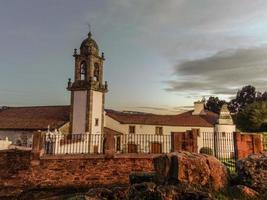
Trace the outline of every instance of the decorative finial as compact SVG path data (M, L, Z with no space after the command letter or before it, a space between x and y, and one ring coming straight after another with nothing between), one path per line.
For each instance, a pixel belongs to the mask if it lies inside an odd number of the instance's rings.
M88 36L88 38L91 38L92 35L91 30L91 24L89 23L87 23L89 31Z
M104 86L106 90L108 87L107 81L105 81L105 85Z
M68 88L70 88L72 83L71 82L71 78L69 78L68 81Z
M91 38L92 37L92 33L90 31L88 34L88 38Z
M77 49L75 47L74 51L74 55L77 55Z
M103 51L101 56L104 61L105 59L104 52Z

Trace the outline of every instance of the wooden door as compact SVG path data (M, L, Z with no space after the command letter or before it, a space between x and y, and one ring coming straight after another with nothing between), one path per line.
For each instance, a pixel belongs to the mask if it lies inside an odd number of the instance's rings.
M151 146L150 144L151 148L150 153L152 153L157 154L162 153L162 144L159 142L151 142Z
M128 143L128 153L137 153L138 152L137 149L137 144L132 143Z

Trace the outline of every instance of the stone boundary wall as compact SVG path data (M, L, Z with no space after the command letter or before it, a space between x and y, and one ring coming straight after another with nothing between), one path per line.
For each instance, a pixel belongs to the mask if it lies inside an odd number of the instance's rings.
M32 160L33 156L30 151L8 150L10 151L0 151L0 197L4 189L9 188L33 189L38 188L62 188L69 187L86 188L101 185L101 186L124 185L129 184L129 176L133 171L146 172L154 172L153 159L154 155L140 155L132 154L116 156L112 158L107 158L102 155L77 155L69 156L65 155L59 156L43 156L38 160Z

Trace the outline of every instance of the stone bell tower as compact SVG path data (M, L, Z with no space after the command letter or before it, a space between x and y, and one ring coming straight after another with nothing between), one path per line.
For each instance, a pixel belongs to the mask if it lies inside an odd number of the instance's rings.
M108 87L106 81L103 85L103 63L105 59L103 53L99 56L99 49L96 41L92 39L92 35L90 31L87 38L81 43L80 50L79 54L75 48L73 56L75 60L75 64L74 81L69 80L67 89L71 92L71 102L70 125L70 133L75 134L79 134L87 132L92 134L103 133L104 117L104 97Z

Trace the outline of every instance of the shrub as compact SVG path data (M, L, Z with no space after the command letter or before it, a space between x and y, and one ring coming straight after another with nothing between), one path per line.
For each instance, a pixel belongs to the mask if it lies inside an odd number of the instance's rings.
M213 155L213 150L209 147L202 147L200 150L201 155L202 154Z

